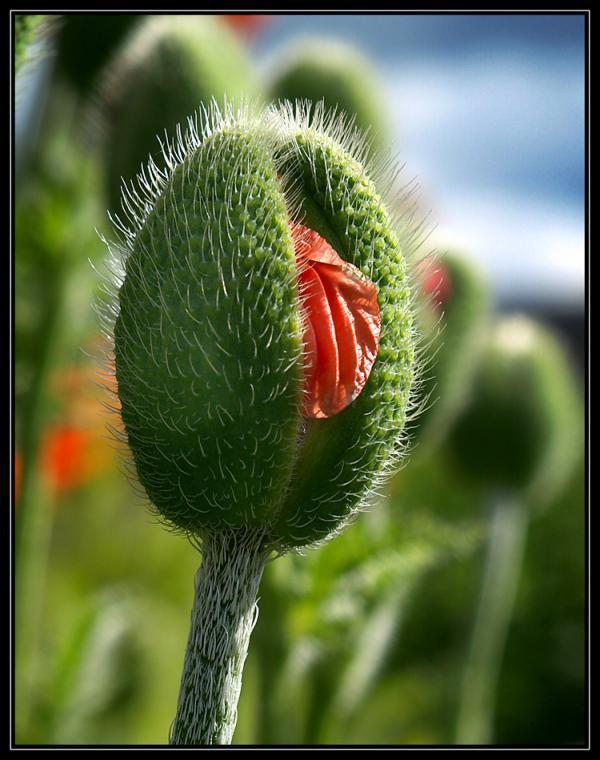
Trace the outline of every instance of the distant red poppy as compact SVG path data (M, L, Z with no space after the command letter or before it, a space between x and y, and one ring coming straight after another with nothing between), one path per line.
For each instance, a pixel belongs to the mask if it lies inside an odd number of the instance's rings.
M272 16L264 14L221 14L220 18L227 24L237 33L241 36L250 37L254 37L267 24L271 22Z
M71 365L56 371L51 379L51 387L55 397L62 407L60 418L45 428L40 445L40 464L46 483L59 494L81 487L107 468L113 460L113 453L107 440L106 424L110 421L99 399L111 400L109 396L102 393L97 383L102 381L104 385L112 387L115 379L108 372L104 378L93 365Z
M316 232L300 225L293 225L292 230L299 273L299 284L304 320L305 378L303 416L310 418L328 418L343 410L360 394L368 379L378 351L380 330L380 317L376 286L353 265L343 260L327 242Z
M78 487L86 483L94 470L90 458L90 445L92 436L89 430L64 424L49 427L45 433L43 442L41 463L43 472L49 483L59 494Z
M430 297L431 301L435 307L440 308L447 304L451 295L452 289L452 285L449 272L446 266L439 260L432 257L428 257L421 264L418 270L418 277L421 283L421 290L425 295Z

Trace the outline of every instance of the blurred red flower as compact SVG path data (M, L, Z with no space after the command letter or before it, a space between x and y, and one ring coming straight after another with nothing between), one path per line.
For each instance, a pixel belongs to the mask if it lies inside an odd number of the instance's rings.
M74 427L67 424L58 424L46 429L42 440L41 463L42 471L47 481L56 492L60 494L85 484L95 472L93 457L91 450L92 434L90 430Z
M254 37L272 20L272 16L264 14L221 14L220 18L238 34L247 38Z

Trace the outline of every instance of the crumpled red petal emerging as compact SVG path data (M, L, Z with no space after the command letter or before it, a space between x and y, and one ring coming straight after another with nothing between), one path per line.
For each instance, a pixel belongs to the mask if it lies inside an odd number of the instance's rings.
M328 418L342 411L360 394L368 379L378 351L381 321L376 286L353 265L343 260L318 233L295 223L292 227L299 274L299 283L304 320L305 378L302 414L308 418Z

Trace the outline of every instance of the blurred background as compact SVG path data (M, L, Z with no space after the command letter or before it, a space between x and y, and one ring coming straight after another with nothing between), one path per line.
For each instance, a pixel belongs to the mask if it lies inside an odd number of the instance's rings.
M159 145L154 141L210 97L307 98L345 111L369 131L375 150L403 165L393 206L403 225L420 226L411 260L422 308L425 413L411 423L412 452L381 500L342 535L319 550L278 560L267 568L261 589L260 615L248 655L234 743L273 743L582 745L586 738L584 439L584 147L585 15L255 15L187 18L185 34L173 18L107 14L15 17L15 438L14 457L16 742L23 744L164 744L174 715L199 555L190 544L155 525L140 496L120 471L98 360L108 343L92 304L102 299L105 247L99 236L114 237L106 210L122 215L117 189Z

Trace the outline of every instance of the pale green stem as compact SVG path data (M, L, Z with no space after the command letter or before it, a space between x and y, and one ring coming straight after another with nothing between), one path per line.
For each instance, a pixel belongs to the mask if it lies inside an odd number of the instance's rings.
M31 742L32 717L36 709L35 697L39 683L40 659L40 639L44 629L43 624L44 598L48 555L55 509L55 499L48 494L37 479L32 485L31 496L35 503L35 509L29 510L27 528L22 537L19 554L16 565L15 592L16 674L15 690L16 704L16 727L19 740Z
M264 533L249 529L233 531L220 531L208 534L202 541L202 562L196 576L195 595L176 716L171 730L170 743L174 745L211 745L231 743L237 718L237 707L241 686L243 665L246 658L251 633L256 621L258 610L256 602L259 584L268 556L264 546Z
M487 745L492 743L497 684L520 578L528 525L528 515L525 505L515 498L500 496L494 499L488 543L485 571L471 644L461 689L456 738L456 744L470 744Z
M365 623L359 637L353 654L343 672L322 724L322 743L332 743L343 742L352 721L359 713L383 666L386 656L402 622L407 600L412 589L412 582L398 586L394 585L386 591Z
M65 271L62 267L54 279L49 278L49 287L53 289L53 296L41 328L40 351L32 385L22 412L24 418L22 448L23 469L20 498L15 517L15 612L17 696L17 728L26 737L34 709L33 698L35 692L39 660L38 643L43 628L41 624L47 563L55 506L55 501L41 481L38 465L39 442L48 399L46 389L49 372L55 358L55 352L59 340L65 288Z

